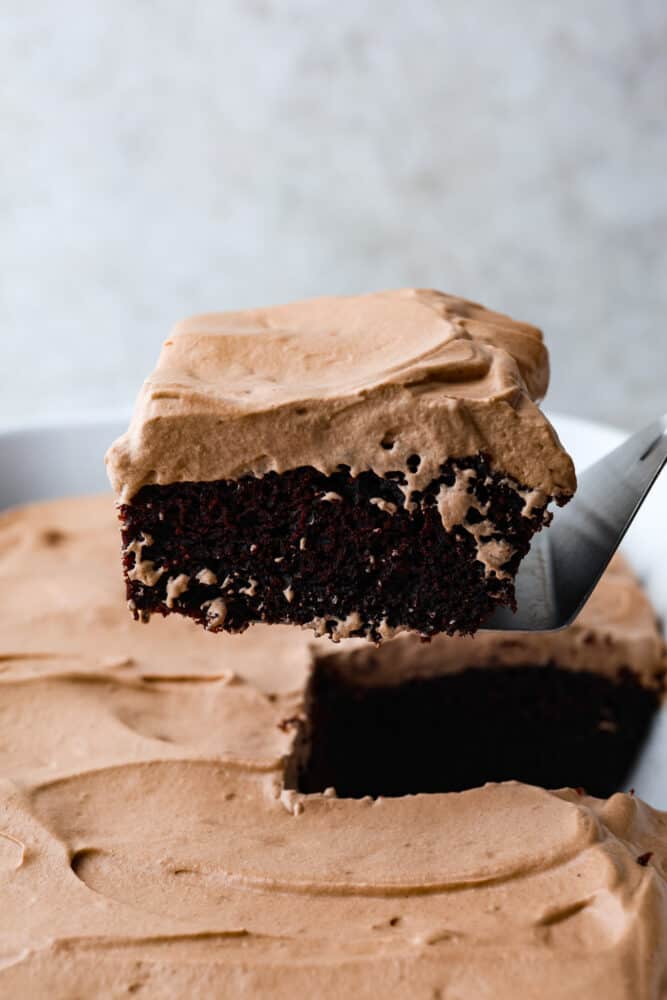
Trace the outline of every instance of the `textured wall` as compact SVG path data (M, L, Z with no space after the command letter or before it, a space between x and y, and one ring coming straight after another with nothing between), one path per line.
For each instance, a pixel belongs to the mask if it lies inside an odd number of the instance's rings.
M37 4L6 0L0 32L2 50L0 198L0 423L130 402L172 321L191 312L271 302L330 291L345 292L416 283L465 294L544 326L554 361L550 406L631 426L665 409L667 364L667 5L661 0L569 0L541 4L526 0L225 0L221 2L44 0Z

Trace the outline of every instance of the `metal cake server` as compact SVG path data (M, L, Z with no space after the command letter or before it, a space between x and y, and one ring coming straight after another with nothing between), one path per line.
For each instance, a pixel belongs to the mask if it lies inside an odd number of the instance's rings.
M534 536L530 551L521 564L515 582L517 606L516 614L506 608L498 608L482 627L487 630L520 631L552 631L566 627L576 618L608 564L647 495L667 461L667 414L638 432L581 474L575 498L564 508L555 513L552 525Z

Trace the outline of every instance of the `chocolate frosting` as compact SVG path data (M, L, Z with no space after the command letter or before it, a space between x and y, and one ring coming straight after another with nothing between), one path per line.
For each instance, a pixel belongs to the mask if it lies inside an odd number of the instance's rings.
M333 648L291 628L255 626L242 636L213 636L182 620L160 619L141 627L128 620L116 567L118 542L112 500L105 497L35 505L0 516L0 676L2 723L0 746L0 992L7 996L201 996L436 997L561 1000L599 996L609 1000L652 1000L665 996L667 985L667 817L630 795L616 795L606 802L565 790L552 792L508 782L461 793L372 800L340 800L330 794L303 796L283 789L283 773L294 732L284 721L301 711L304 685L314 659ZM631 576L619 566L611 590L631 593L630 603L615 599L607 624L602 590L593 627L647 656L659 649L656 628ZM405 638L384 645L377 655L412 665L433 649ZM352 655L358 645L353 639L335 648L335 656Z
M309 466L330 474L342 463L356 473L371 469L380 475L405 468L408 457L417 453L423 459L416 473L407 473L406 497L437 477L442 461L485 452L494 466L545 501L549 496L568 497L575 490L574 468L552 427L536 405L548 384L548 356L539 330L469 302L431 290L406 289L353 297L322 298L276 307L195 317L178 325L165 343L156 369L141 389L129 430L111 448L106 459L111 482L119 498L127 503L143 484L216 480Z

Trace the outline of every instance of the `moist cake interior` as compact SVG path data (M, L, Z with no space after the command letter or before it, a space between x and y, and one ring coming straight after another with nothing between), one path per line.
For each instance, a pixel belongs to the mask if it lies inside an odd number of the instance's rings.
M492 470L487 459L480 455L442 463L439 475L409 497L412 509L407 509L404 493L405 473L418 468L421 458L410 455L406 468L381 477L370 471L353 477L346 467L329 476L309 467L228 481L144 486L130 504L120 507L127 592L135 617L180 612L212 630L241 631L254 621L312 626L320 634L366 636L377 642L401 627L429 636L439 632L472 633L498 604L514 607L514 576L535 532L551 519L544 505L525 513L528 491ZM460 523L445 531L441 507L450 492L460 508Z
M292 784L304 793L320 792L332 786L339 797L387 796L460 791L494 782L516 780L546 788L577 787L604 798L621 788L647 735L660 699L657 691L646 687L628 670L611 679L589 671L571 671L552 664L489 669L471 668L444 676L415 678L399 684L376 686L356 685L322 664L315 669L307 694L307 717L289 776Z

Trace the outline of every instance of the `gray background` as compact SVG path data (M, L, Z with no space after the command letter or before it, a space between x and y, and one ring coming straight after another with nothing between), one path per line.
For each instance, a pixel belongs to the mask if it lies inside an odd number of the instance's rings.
M551 407L632 427L666 409L667 297L667 5L661 0L564 0L552 4L526 0L235 0L196 2L6 0L0 24L0 425L54 418L79 410L128 406L173 320L193 312L260 304L328 292L350 292L410 284L431 285L470 297L544 326L552 351Z

